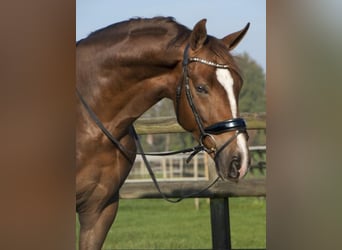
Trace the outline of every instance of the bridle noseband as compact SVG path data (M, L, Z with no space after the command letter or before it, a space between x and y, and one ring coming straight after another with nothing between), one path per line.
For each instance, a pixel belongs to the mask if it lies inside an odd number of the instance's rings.
M196 108L190 88L188 69L188 65L193 62L201 63L210 66L217 68L225 69L229 69L231 66L224 64L220 64L200 58L196 57L189 57L188 53L189 49L189 43L184 50L182 67L183 65L183 76L181 81L177 88L176 93L176 114L179 123L179 105L182 92L183 86L184 85L186 97L195 119L197 125L199 129L200 135L199 142L202 149L208 153L215 153L215 157L216 159L219 153L235 139L241 133L245 133L248 139L245 120L241 118L234 118L229 120L221 121L207 127L204 127L202 120ZM219 148L217 148L215 140L212 135L215 135L227 132L231 132L235 130L235 134L230 138ZM214 145L213 147L207 147L204 142L208 138L210 138ZM192 154L190 159L199 152L199 151Z

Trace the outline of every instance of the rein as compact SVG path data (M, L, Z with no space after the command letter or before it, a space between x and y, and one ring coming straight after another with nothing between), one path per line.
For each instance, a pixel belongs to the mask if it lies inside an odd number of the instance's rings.
M171 203L177 203L181 201L186 198L188 198L194 195L202 193L210 188L218 181L219 177L218 177L210 184L206 187L200 191L184 195L177 199L172 199L168 197L162 192L151 166L146 157L147 155L154 156L164 156L177 154L184 153L188 153L193 152L186 161L188 164L193 157L199 152L204 150L202 145L194 147L181 150L165 152L151 153L145 153L141 144L138 134L137 134L133 125L131 125L129 130L134 139L139 152L136 153L141 155L151 178L158 192L159 192L163 199ZM135 153L128 150L105 128L103 124L96 115L84 99L76 87L76 92L82 103L85 108L90 116L96 124L107 137L120 151L129 162L133 165L134 161L133 162L127 153Z
M147 154L144 153L143 148L140 141L138 136L133 126L132 125L131 129L138 148L141 153L140 153L148 171L151 178L158 192L159 192L163 199L171 203L177 203L181 201L186 198L190 198L192 196L200 194L205 191L209 189L218 181L220 177L218 177L211 183L208 186L197 192L192 193L184 195L176 199L172 199L168 197L163 193L155 176L151 166L149 162L146 157L146 155L165 155L165 154L166 153ZM177 154L175 150L174 152L168 152L166 155L173 154ZM184 150L180 150L179 153L183 153ZM189 162L188 161L189 157L187 160L187 164ZM202 149L198 151L198 152L202 150Z
M90 116L96 124L107 137L120 151L128 161L132 164L135 162L133 161L132 161L127 152L128 152L122 144L105 128L103 124L99 119L94 112L87 103L82 96L77 88L76 87L76 92L82 103L85 108L89 114Z
M78 89L76 89L76 92L82 103L85 108L93 120L101 130L108 138L121 152L128 161L133 164L134 163L130 158L128 154L129 153L135 153L128 150L105 128L103 124L96 115L84 99L80 93ZM182 153L199 152L204 150L203 146L199 145L197 146L188 148L180 150L163 152L151 152L145 153L142 149L139 153L138 151L137 154L142 154L150 156L165 156L178 154ZM140 143L136 132L135 131L134 127L132 124L130 131L136 140L136 141ZM189 163L192 157L190 156L185 162Z

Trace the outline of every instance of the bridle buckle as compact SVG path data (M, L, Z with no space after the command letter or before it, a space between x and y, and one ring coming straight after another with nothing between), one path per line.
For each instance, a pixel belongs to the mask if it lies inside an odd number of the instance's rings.
M213 135L207 133L203 133L200 138L200 145L203 146L204 151L208 153L208 154L212 153L216 153L217 149L217 144L215 138L214 139ZM205 140L208 140L209 137L209 142Z

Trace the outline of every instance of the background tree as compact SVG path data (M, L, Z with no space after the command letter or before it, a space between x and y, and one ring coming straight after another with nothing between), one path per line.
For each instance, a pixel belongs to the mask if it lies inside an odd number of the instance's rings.
M242 72L244 81L242 89L240 93L239 104L239 108L240 112L266 112L265 83L265 76L263 68L259 65L246 53L243 54L236 56L236 60ZM266 145L266 130L250 130L249 133L250 138L249 143L252 145Z
M236 60L241 70L243 75L244 83L243 87L240 93L239 106L240 112L265 112L265 106L266 102L265 95L265 75L262 67L255 62L257 61L253 60L246 52L242 54L237 56L236 55Z

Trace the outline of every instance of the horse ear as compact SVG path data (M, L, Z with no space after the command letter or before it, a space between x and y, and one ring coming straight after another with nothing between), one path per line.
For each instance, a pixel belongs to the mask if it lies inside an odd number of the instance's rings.
M247 24L242 30L238 31L226 36L227 37L222 38L222 40L228 48L230 50L234 49L239 43L243 38L248 30L250 25L250 23L247 23Z
M201 48L206 40L207 37L206 24L207 19L203 19L197 23L194 27L192 32L190 36L190 46L193 51L197 50Z

